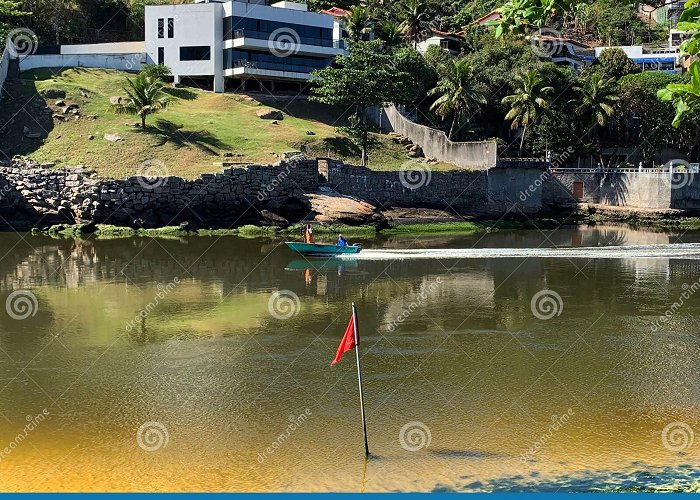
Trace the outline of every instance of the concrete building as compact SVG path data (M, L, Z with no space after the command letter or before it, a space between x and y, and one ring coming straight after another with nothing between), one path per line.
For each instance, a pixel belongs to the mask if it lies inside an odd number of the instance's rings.
M644 71L660 71L668 73L678 73L682 71L681 59L681 55L677 47L668 47L648 48L641 46L620 46L618 47L599 47L595 48L595 58L598 58L604 50L612 48L618 48L624 51L626 55Z
M433 29L431 35L417 44L417 50L423 54L425 54L430 46L438 46L453 55L458 55L461 51L462 43L464 39L464 32L454 33L448 33Z
M330 14L309 12L306 4L286 1L269 4L269 0L196 0L191 4L146 6L145 23L146 50L149 63L164 64L170 68L177 84L183 79L205 79L212 82L213 91L222 92L227 88L251 90L299 90L305 86L313 70L327 67L336 56L343 53L342 30L337 18Z
M540 33L541 34L533 34L530 39L533 49L540 59L546 60L559 65L569 66L577 70L581 69L585 64L585 54L593 55L590 47L580 42L569 38Z

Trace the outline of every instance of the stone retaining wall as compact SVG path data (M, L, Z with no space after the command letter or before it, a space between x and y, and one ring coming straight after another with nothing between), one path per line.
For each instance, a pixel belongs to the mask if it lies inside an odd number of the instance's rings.
M86 169L48 169L27 161L14 161L12 166L0 166L0 216L11 226L82 222L106 223L138 227L155 227L188 222L196 226L232 227L250 219L257 222L265 217L263 212L267 210L285 214L306 213L309 207L303 193L317 189L318 172L315 160L303 159L272 166L251 165L243 168L227 169L218 174L206 174L195 180L186 180L176 177L164 177L152 179L140 177L118 180L100 178Z

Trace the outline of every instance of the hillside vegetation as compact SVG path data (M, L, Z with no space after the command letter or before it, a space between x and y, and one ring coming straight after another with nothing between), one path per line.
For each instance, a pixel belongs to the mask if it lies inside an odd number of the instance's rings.
M125 72L97 69L69 69L60 71L40 70L23 73L21 85L15 87L15 98L7 103L7 111L13 108L21 111L17 116L18 124L13 125L14 135L0 138L0 149L11 154L29 155L37 161L54 163L58 166L81 164L106 176L121 177L136 174L144 161L155 160L163 162L169 174L189 177L218 170L214 164L223 160L236 163L274 163L283 152L305 149L312 155L327 156L357 163L359 152L349 139L335 130L345 119L343 109L310 102L302 99L253 97L235 94L218 94L187 88L170 88L166 91L178 99L171 107L149 118L146 130L135 126L136 117L117 115L111 110L110 97L124 95ZM404 149L384 135L373 134L377 142L371 152L371 167L381 169L396 169L409 160ZM76 104L80 106L80 119L68 114L66 121L53 120L52 126L39 126L33 116L37 108L27 103L32 99L47 104L58 114L65 105ZM268 108L284 112L284 118L276 122L259 118L256 113ZM56 106L57 98L44 98L41 94L51 90L65 91L64 106ZM31 139L22 134L23 125L41 133L41 138ZM123 141L111 142L105 140L105 135L118 135ZM0 122L8 117L0 110ZM450 164L437 167L450 168Z

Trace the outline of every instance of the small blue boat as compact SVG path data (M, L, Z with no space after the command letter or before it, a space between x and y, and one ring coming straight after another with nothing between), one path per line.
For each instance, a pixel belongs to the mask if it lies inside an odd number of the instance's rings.
M302 255L315 256L330 256L350 254L358 254L362 249L361 245L356 244L351 246L340 246L324 244L314 244L295 242L285 242L289 249Z

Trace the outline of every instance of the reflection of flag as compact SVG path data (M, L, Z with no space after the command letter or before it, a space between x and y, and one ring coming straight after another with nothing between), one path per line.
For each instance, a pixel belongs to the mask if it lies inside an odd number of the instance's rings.
M335 364L340 361L344 353L353 349L356 347L355 336L355 325L354 314L350 319L350 320L343 337L339 346L335 357L330 366L336 365Z

